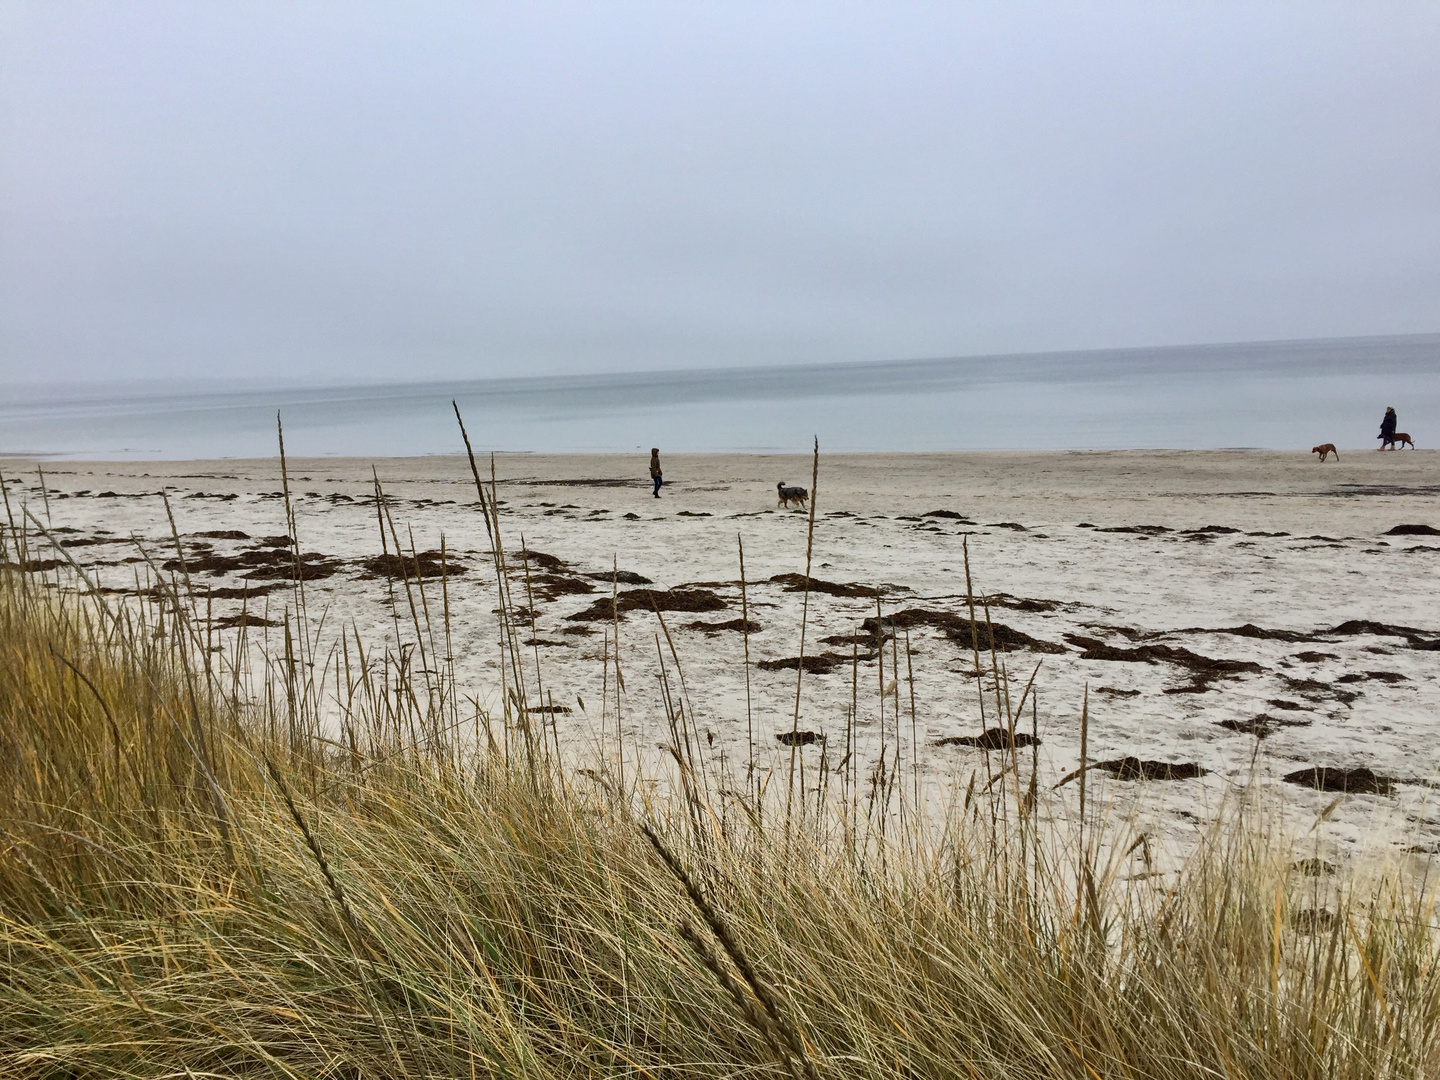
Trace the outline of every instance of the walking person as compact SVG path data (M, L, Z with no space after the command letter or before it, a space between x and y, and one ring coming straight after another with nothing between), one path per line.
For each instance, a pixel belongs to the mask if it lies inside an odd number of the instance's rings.
M660 490L663 483L663 477L658 448L652 448L649 469L650 475L653 481L653 496L658 499L660 495Z
M1394 446L1394 437L1397 429L1398 419L1394 406L1387 407L1381 423L1379 437L1382 451L1388 444L1392 450Z

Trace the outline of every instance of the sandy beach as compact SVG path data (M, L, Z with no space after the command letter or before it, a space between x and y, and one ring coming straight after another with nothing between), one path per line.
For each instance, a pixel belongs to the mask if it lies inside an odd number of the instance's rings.
M1041 769L1056 779L1078 766L1080 713L1088 691L1090 761L1137 759L1177 766L1172 777L1130 784L1124 767L1109 792L1168 830L1190 828L1255 774L1294 810L1301 827L1328 808L1330 836L1342 845L1381 833L1399 848L1431 851L1440 838L1440 813L1428 800L1440 752L1440 511L1437 451L1341 450L1341 461L1320 465L1312 455L1253 451L857 455L820 457L806 635L798 728L817 734L805 760L841 760L853 695L856 759L872 763L895 740L934 790L953 790L984 760L984 750L958 743L995 724L995 687L987 651L977 681L961 544L968 544L974 595L987 599L999 658L1019 690L1032 675ZM761 761L773 761L794 721L808 514L776 508L776 481L810 487L811 459L802 456L666 455L663 497L652 499L643 454L620 456L497 455L494 465L514 597L527 595L521 544L527 548L535 630L525 638L554 704L557 736L578 757L594 750L601 713L612 567L619 569L622 731L637 755L667 739L657 654L663 638L648 597L657 594L695 712L715 760L745 761L752 735ZM325 611L324 643L351 627L368 643L413 641L402 580L386 576L371 468L380 478L404 549L421 553L425 595L415 603L441 609L438 549L445 538L450 645L460 685L491 710L500 708L496 581L470 470L463 456L392 459L292 459L288 465L311 617ZM43 494L35 461L0 462L12 516L32 512L105 589L145 588L148 570L134 539L162 563L175 557L160 490L168 492L194 585L222 624L248 606L251 636L276 635L290 597L279 459L149 463L45 462ZM1311 767L1372 770L1377 792L1337 796L1281 779ZM749 621L749 722L738 544L743 540ZM874 653L876 609L899 636ZM44 542L32 540L31 559L53 559ZM442 630L421 647L443 654Z

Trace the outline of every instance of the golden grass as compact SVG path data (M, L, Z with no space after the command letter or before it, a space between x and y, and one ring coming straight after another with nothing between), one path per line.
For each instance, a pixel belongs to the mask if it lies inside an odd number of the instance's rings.
M1440 1076L1440 985L1432 887L1392 873L1334 884L1297 873L1290 846L1250 798L1238 799L1178 873L1127 882L1097 852L1123 850L1101 821L1084 830L1041 814L1013 756L1002 760L1000 783L967 798L939 825L916 814L883 841L848 814L855 792L762 815L747 779L732 785L684 751L688 692L669 706L681 781L670 800L640 801L615 761L567 774L522 705L526 675L517 658L499 741L484 716L462 717L455 687L398 656L363 656L363 642L346 643L339 732L321 724L322 684L342 669L335 656L314 665L315 637L298 617L261 671L243 670L244 647L214 654L208 629L175 575L152 598L114 606L12 568L0 575L0 1072L7 1076L566 1077L605 1076L1359 1078ZM404 585L417 639L438 655L419 578Z

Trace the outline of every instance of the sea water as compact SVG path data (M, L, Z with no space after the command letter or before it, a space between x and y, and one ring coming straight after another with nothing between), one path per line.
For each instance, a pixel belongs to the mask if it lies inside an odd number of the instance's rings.
M630 452L660 445L667 452L807 452L814 437L827 452L1251 447L1295 450L1330 441L1343 448L1374 446L1381 414L1391 404L1419 446L1440 446L1440 334L881 362L379 384L273 385L239 383L30 385L8 387L0 404L0 454L106 459L190 459L274 456L277 411L283 418L287 454L375 457L457 453L463 450L451 401L458 403L477 451Z

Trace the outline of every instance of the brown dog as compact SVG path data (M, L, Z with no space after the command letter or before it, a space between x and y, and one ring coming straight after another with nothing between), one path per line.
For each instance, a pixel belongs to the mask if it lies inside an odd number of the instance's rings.
M1407 433L1397 432L1383 441L1381 449L1388 448L1392 450L1396 449L1397 444L1407 444L1413 449L1415 448L1414 444L1410 437Z
M1338 463L1339 458L1338 451L1333 443L1325 443L1313 447L1311 453L1316 453L1320 454L1320 462L1326 461L1328 455L1333 454Z
M805 509L809 496L808 488L787 486L783 481L777 484L778 499L777 506L788 509L793 504Z

